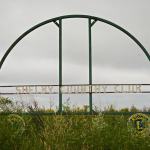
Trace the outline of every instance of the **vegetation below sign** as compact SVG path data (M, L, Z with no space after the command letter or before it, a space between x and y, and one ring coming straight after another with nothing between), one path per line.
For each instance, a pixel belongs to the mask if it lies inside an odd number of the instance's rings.
M10 100L6 98L0 97L0 108L1 112L10 112L6 115L2 114L0 116L0 150L12 149L25 150L31 149L42 150L48 150L52 149L59 150L75 150L80 149L93 150L99 150L103 149L110 150L115 150L119 149L124 150L131 150L135 149L146 150L150 149L150 129L147 130L146 134L137 134L136 129L127 125L130 115L104 115L100 113L97 115L51 115L45 115L40 112L50 112L54 110L47 110L39 108L36 102L34 105L25 107L24 105L21 106L14 103ZM130 109L125 109L119 110L126 112L130 111L135 112L139 110L134 107ZM116 112L116 110L111 106L105 111L110 112ZM71 111L68 106L63 106L63 109L67 112ZM88 107L84 107L84 111L88 111ZM27 110L28 115L22 113ZM78 109L75 111L83 111L83 109ZM149 112L149 109L145 110ZM12 114L16 112L18 114ZM134 133L133 128L135 131Z

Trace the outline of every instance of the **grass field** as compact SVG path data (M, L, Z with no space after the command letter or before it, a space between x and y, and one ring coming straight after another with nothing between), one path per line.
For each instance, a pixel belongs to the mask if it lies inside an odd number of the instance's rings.
M39 115L38 113L34 114L35 110L30 108L28 115L21 114L20 108L16 110L18 110L20 114L18 115L12 114L8 115L0 114L0 150L150 150L150 138L149 134L144 134L140 135L136 133L136 131L131 128L127 126L128 118L131 116L125 115L126 116L120 115L101 115L103 114L89 116L81 115L51 115L53 116L47 115Z

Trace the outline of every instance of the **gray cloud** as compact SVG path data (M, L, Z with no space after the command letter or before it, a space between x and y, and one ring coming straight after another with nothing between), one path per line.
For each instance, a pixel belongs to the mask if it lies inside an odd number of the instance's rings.
M47 19L66 14L88 14L104 18L112 21L122 26L138 38L148 51L150 54L150 33L149 28L150 24L149 15L149 7L150 3L149 0L138 1L134 0L130 1L130 0L123 1L117 0L113 1L105 0L93 0L95 1L87 0L78 0L74 1L66 0L61 1L55 0L36 1L36 0L27 1L23 0L21 1L17 0L11 1L6 0L6 1L1 2L0 9L1 13L0 14L1 21L0 26L0 60L7 49L18 36L31 27L36 24ZM150 64L143 52L134 42L121 32L109 26L99 22L98 21L92 29L93 61L93 81L101 83L150 83ZM58 28L53 24L48 24L36 30L23 39L13 50L6 61L0 73L0 84L28 84L35 83L39 84L54 83L58 84ZM88 36L87 19L71 19L63 21L63 79L64 83L88 83Z

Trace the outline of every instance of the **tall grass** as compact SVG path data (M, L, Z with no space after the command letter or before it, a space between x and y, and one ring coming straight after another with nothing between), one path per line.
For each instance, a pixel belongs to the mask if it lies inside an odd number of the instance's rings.
M51 115L53 116L45 115L41 115L37 113L39 110L37 106L35 107L28 107L28 115L22 114L19 108L19 115L13 115L15 114L8 115L0 114L0 150L150 150L150 135L137 135L132 132L127 125L127 121L130 116L110 115L101 115L103 114L89 116L81 115Z

